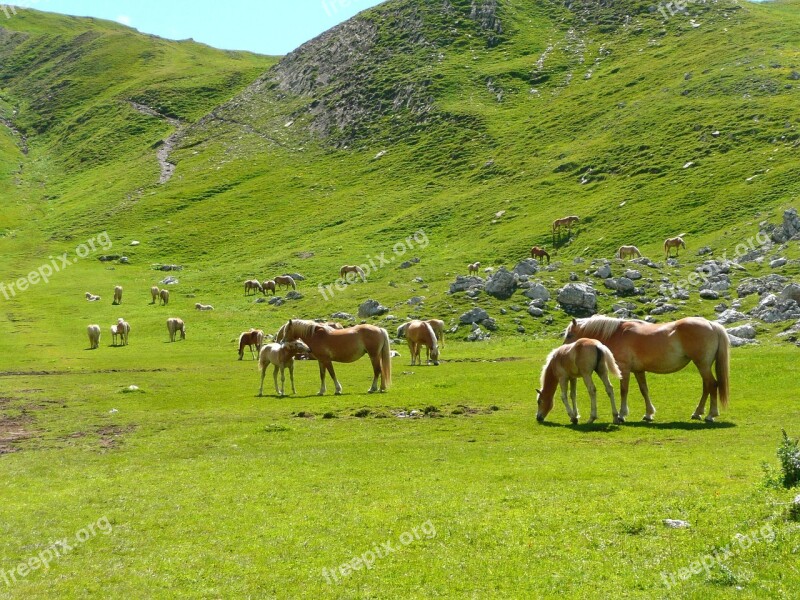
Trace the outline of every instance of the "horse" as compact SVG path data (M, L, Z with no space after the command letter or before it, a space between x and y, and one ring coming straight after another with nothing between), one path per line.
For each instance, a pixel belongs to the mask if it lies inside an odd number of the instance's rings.
M274 280L267 280L262 283L262 292L265 296L268 289L271 291L274 296L276 292L276 285Z
M717 394L723 407L728 406L730 341L723 325L698 317L690 317L662 324L653 324L638 320L622 320L596 315L588 319L572 320L565 333L564 344L582 338L591 338L602 341L612 352L622 374L620 387L621 403L619 419L622 423L628 413L627 398L630 374L634 374L645 401L646 413L642 420L652 421L656 411L650 400L646 379L646 372L665 374L681 371L690 361L696 365L703 381L703 390L701 399L691 418L700 420L705 410L706 399L710 396L711 400L709 412L704 420L711 423L718 415ZM712 375L712 364L716 366Z
M287 290L290 286L294 290L296 290L296 284L294 279L288 275L283 276L275 276L274 280L276 287L282 286L286 286Z
M547 264L550 264L550 256L544 249L537 246L533 246L530 251L531 257L537 259L546 258Z
M110 328L112 336L112 346L116 346L117 344L118 333L117 329L117 325L112 325Z
M128 340L129 336L130 326L125 320L119 317L116 327L116 332L120 337L120 341L123 346L128 345Z
M348 273L355 273L361 277L362 281L366 281L366 275L362 268L356 265L345 265L340 268L339 274L341 279L345 279Z
M238 360L242 360L244 353L244 347L249 346L251 352L251 356L255 359L257 354L252 350L254 345L256 348L256 352L260 351L263 342L264 334L262 330L252 329L251 330L240 334L238 341Z
M596 388L592 378L594 371L598 374L610 399L615 424L620 421L616 406L613 387L609 379L609 373L619 379L622 375L610 349L597 340L582 338L573 343L561 346L551 351L546 360L540 376L541 389L537 389L537 421L542 423L552 408L556 388L560 386L562 400L572 423L577 424L580 417L578 413L576 401L576 385L578 376L584 379L591 401L591 416L587 423L593 423L597 418ZM568 382L572 404L571 410L567 397L567 386Z
M210 311L215 309L212 305L205 305L200 303L196 303L195 306L196 310L203 311Z
M90 343L90 349L96 349L99 347L99 343L101 334L101 330L99 325L95 324L91 324L87 327L87 331Z
M174 342L176 334L179 330L181 340L185 340L185 325L182 319L178 318L168 318L167 321L167 327L170 339L170 342Z
M682 237L678 236L679 237L670 238L666 239L664 243L664 248L666 257L670 257L670 252L672 248L675 248L676 252L675 256L677 257L679 252L680 247L686 249L686 245Z
M244 283L244 289L246 297L251 289L255 294L255 290L262 291L260 292L264 293L263 287L262 287L261 283L256 280L246 280Z
M156 304L159 298L160 292L159 288L156 286L152 286L150 291L152 299L151 304Z
M160 290L159 295L161 301L161 305L165 306L168 304L169 300L170 293L168 289L164 289Z
M427 363L433 362L434 366L438 366L439 362L439 351L436 336L432 327L428 322L417 320L412 320L406 329L406 336L408 343L411 356L411 365L414 366L416 360L417 364L421 365L420 351L422 345L426 346Z
M90 292L85 292L85 297L87 301L92 302L101 300L101 296L91 294Z
M444 321L436 319L429 319L425 321L431 326L435 334L437 340L443 348L445 344L444 333L444 329L445 325ZM397 337L406 337L406 331L410 322L410 321L400 325L397 329Z
M115 286L114 291L112 305L117 305L121 304L122 300L122 296L123 290L122 286Z
M553 236L554 240L556 236L556 232L558 232L560 237L560 231L562 227L566 227L571 234L571 228L573 224L579 222L579 216L569 216L555 220L552 224L552 228Z
M480 262L476 262L474 263L468 264L468 274L470 275L474 274L478 274L481 264Z
M282 343L268 343L261 347L259 354L259 367L261 371L261 384L259 392L259 396L263 396L263 389L265 374L270 364L274 365L273 376L276 393L279 397L284 395L284 388L285 380L284 369L288 367L290 378L292 393L296 394L293 376L294 363L294 359L296 355L309 353L310 350L306 344L299 340ZM278 372L280 369L281 385L279 390L277 380Z
M617 257L623 260L633 257L637 258L641 258L642 254L636 246L631 245L629 246L623 245L618 249Z
M276 341L292 341L296 339L302 339L319 363L321 386L318 395L322 395L326 392L325 379L326 369L334 380L336 396L342 393L342 387L336 377L332 362L348 363L357 361L365 354L369 355L373 369L373 381L368 393L377 391L377 383L380 376L380 391L384 393L391 383L391 373L390 340L387 330L368 324L362 324L338 330L307 320L290 320L280 330Z

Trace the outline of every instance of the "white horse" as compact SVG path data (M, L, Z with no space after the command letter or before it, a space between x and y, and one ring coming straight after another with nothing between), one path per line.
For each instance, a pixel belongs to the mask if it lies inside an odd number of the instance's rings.
M90 292L86 292L85 295L87 301L92 302L101 300L101 296L91 294Z
M117 325L112 325L110 328L112 336L112 345L115 346L117 345L118 337Z
M167 327L169 334L170 338L170 342L175 342L175 337L177 332L180 332L180 339L183 340L185 339L185 325L182 319L178 318L168 318L167 321Z
M96 324L92 324L87 327L87 331L90 343L90 348L95 349L99 347L99 343L101 332L100 326Z
M151 304L156 304L158 300L160 292L159 288L156 286L152 286L150 291L152 299Z
M623 260L630 258L641 258L642 256L641 252L636 246L630 245L623 245L618 249L617 257Z
M305 343L299 340L282 343L269 343L262 346L259 355L259 367L261 371L261 384L259 392L259 396L263 396L263 388L266 371L270 364L274 365L273 375L276 393L279 396L283 396L285 380L284 369L288 367L290 376L290 380L293 394L296 394L293 376L294 359L296 355L310 352L309 347ZM277 382L278 370L280 370L281 380L280 390Z
M200 303L196 303L195 306L196 309L202 311L210 311L215 309L212 305L205 305Z
M112 304L117 305L121 304L122 300L122 296L123 290L122 286L115 286L114 290L114 294Z
M128 345L128 341L130 326L123 318L119 318L116 326L116 333L120 336L120 340L122 345Z

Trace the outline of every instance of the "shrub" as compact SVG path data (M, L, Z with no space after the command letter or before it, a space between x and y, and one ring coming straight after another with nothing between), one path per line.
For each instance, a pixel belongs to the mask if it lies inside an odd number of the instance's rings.
M783 438L777 450L777 455L781 464L782 483L785 488L792 488L800 483L800 450L797 439L793 440L788 436L785 430L782 430Z

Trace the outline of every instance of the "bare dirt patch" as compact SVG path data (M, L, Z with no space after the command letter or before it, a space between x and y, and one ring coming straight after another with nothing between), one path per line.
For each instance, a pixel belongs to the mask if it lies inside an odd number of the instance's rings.
M119 447L123 441L123 436L134 431L136 429L136 425L131 424L126 426L110 425L101 426L97 428L97 433L100 437L100 446L104 449L114 449Z

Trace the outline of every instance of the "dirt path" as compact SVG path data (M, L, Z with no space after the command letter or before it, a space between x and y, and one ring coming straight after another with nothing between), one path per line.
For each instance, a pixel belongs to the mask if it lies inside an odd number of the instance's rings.
M182 136L185 125L182 121L162 114L150 107L133 101L129 101L130 106L142 114L165 120L177 130L166 138L158 148L156 154L161 170L159 184L163 184L170 180L174 173L176 165L169 161L169 157Z

